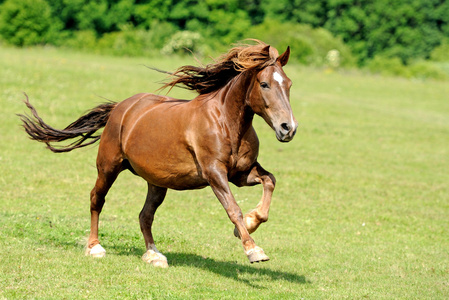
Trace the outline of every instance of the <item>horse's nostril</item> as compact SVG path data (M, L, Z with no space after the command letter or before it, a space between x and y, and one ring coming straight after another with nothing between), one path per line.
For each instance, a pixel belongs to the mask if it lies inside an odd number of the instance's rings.
M282 123L281 125L282 129L284 129L286 131L290 131L290 127L288 123Z

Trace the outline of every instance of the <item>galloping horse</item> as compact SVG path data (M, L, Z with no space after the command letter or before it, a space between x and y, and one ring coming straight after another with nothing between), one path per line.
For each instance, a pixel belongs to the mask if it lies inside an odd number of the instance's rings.
M234 235L240 238L246 255L251 263L270 260L262 249L256 245L250 234L256 230L260 224L267 221L272 195L275 185L275 177L257 162L259 143L252 121L255 114L261 116L275 132L279 142L290 142L294 136L298 125L293 115L289 100L291 82L282 69L288 61L290 53L289 47L281 56L276 49L257 40L255 45L243 45L233 48L216 62L203 67L183 66L171 74L171 79L163 88L180 85L197 92L198 96L190 101L146 93L138 94L118 103L110 102L95 107L63 130L56 129L44 123L26 97L25 103L34 117L20 115L24 128L32 139L46 143L48 148L54 152L65 152L92 144L100 140L97 161L98 178L90 195L91 228L86 254L96 257L103 257L107 251L100 245L98 237L99 216L105 202L105 196L119 174L126 169L146 180L148 184L148 192L145 204L139 216L140 224L147 250L141 259L157 267L168 267L167 258L156 249L151 230L155 212L164 200L167 189L183 190L204 188L210 186L235 226ZM263 184L263 196L256 208L243 216L230 189L228 181L240 187ZM50 144L75 138L75 143L57 147ZM102 135L95 135L96 131L104 127Z

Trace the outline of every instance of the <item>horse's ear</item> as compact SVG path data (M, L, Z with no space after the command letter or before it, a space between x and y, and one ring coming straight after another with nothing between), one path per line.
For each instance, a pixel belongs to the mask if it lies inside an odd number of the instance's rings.
M277 58L277 61L279 61L281 65L281 66L285 66L287 63L289 59L290 53L290 47L288 46L285 52Z
M270 45L268 45L264 47L261 52L264 53L270 53Z

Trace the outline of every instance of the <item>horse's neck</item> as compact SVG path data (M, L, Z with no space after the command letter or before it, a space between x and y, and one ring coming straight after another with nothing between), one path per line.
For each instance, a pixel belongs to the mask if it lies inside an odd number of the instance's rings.
M229 82L224 88L220 98L228 126L232 128L234 133L238 135L234 138L241 139L247 130L251 127L254 114L250 107L247 104L247 97L249 94L249 89L252 84L253 76L250 72L245 72L240 75Z

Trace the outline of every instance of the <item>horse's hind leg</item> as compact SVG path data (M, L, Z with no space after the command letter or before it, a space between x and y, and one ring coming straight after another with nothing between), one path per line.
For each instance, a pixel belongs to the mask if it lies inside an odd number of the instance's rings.
M148 192L145 204L139 216L141 230L143 234L145 241L147 252L143 255L142 259L146 262L158 267L166 268L168 265L167 258L162 254L158 250L155 245L151 229L154 218L154 215L157 209L162 203L166 195L167 189L148 184Z
M272 174L261 167L259 163L256 162L253 166L248 173L241 174L236 178L231 181L238 186L250 186L258 184L263 184L263 194L261 199L256 208L245 214L244 218L244 222L247 229L250 234L257 230L260 224L267 221L273 192L275 187L275 178ZM239 230L235 229L233 234L237 237L239 237L238 231Z
M114 147L111 145L105 145L105 143L100 143L99 153L97 159L97 164L98 176L94 187L91 192L90 197L91 203L90 207L91 215L91 228L86 251L86 254L94 257L103 257L106 252L100 244L98 237L99 216L102 210L105 200L106 195L120 172L123 171L122 160L117 158L120 157L116 155L110 150Z

